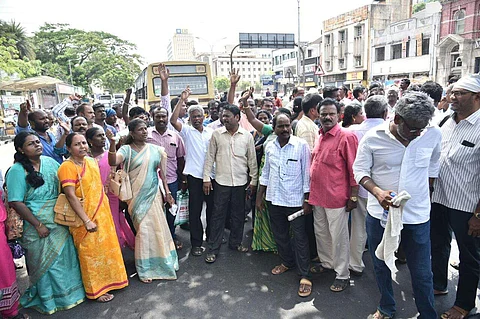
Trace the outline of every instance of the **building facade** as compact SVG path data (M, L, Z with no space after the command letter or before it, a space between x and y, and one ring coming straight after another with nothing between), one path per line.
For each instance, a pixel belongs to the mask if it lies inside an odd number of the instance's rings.
M451 77L456 76L460 77L467 74L480 72L480 0L446 0L442 2L442 11L440 33L440 41L437 46L438 51L437 58L437 80L440 84L445 85Z
M191 61L195 60L194 40L194 36L188 32L188 29L176 29L176 31L169 43L167 47L167 55L169 61L180 61L182 60Z
M298 52L297 49L277 49L272 51L272 56L271 60L272 68L274 79L274 89L278 91L281 94L288 92L294 87L297 80L297 56Z
M410 19L404 20L387 25L385 29L375 30L371 30L373 37L371 51L371 68L372 80L376 81L389 85L399 82L403 78L409 78L415 83L422 83L426 81L435 79L436 67L436 50L435 46L438 42L441 12L442 7L439 2L426 3L426 8L414 14Z

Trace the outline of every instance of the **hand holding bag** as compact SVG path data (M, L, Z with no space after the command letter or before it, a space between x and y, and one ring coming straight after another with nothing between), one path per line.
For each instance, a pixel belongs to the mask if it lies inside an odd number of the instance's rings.
M109 185L109 189L122 201L126 201L131 200L133 196L131 188L131 185L128 173L130 167L131 153L131 149L129 145L129 157L127 162L127 166L126 170L120 169L116 171L113 177L110 181Z
M55 215L54 222L58 224L70 227L79 227L85 224L83 222L81 219L75 212L72 208L65 194L64 193L60 193L57 199L54 209ZM77 175L79 180L82 197L79 201L83 208L84 197L85 198L82 184L82 180L77 167L75 163L74 164L77 171ZM60 184L59 189L61 190Z

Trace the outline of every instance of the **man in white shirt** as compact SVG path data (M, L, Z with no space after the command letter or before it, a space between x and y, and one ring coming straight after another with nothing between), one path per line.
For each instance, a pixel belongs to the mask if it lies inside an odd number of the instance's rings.
M350 251L350 262L349 266L351 274L355 276L362 276L365 266L362 258L367 238L365 223L367 212L367 205L368 191L361 186L359 186L357 208L353 209L351 213ZM376 95L366 100L364 108L367 118L359 125L353 125L349 128L356 134L359 142L368 131L385 123L385 120L388 112L387 101L384 96Z
M353 166L356 181L369 191L367 209L366 226L369 250L373 261L376 279L381 295L380 303L375 313L368 318L381 319L394 317L396 310L390 270L384 262L376 257L375 252L382 239L384 229L380 222L383 213L391 204L392 194L406 191L412 196L403 208L403 229L401 233L402 243L410 272L415 302L421 318L437 318L434 306L433 283L430 256L430 201L429 186L438 175L440 153L441 133L438 127L428 126L434 112L432 100L423 92L411 92L403 96L397 103L394 120L367 132L360 143L356 159Z
M454 84L450 97L452 104L453 115L441 126L442 138L442 154L440 160L440 172L438 178L435 182L432 201L432 229L431 233L432 249L432 267L435 293L438 295L447 294L448 272L448 262L453 229L460 254L459 272L456 299L453 307L445 313L445 317L452 318L463 318L475 307L480 270L480 124L480 74L464 76Z
M204 230L201 219L201 214L204 200L206 203L206 218L207 222L206 233L208 240L210 233L210 222L213 206L213 193L205 195L203 191L203 169L208 146L213 132L210 128L203 126L204 114L203 108L198 105L192 105L188 110L188 112L192 126L184 124L178 120L179 115L190 94L190 89L183 91L174 109L170 119L171 125L178 131L184 142L186 150L185 163L183 174L187 176L187 181L189 193L189 212L190 238L192 247L191 252L193 256L201 256L205 249L202 247L203 241Z
M302 101L301 106L302 104L303 115L301 119L297 122L295 133L296 136L306 141L309 147L311 153L319 136L319 127L313 122L319 118L319 114L317 108L320 102L323 100L321 96L317 94L307 94Z
M311 206L307 205L310 189L310 162L311 152L306 142L300 138L290 135L290 118L282 112L273 119L273 127L277 137L273 142L268 144L265 151L265 163L260 180L260 187L256 203L259 211L264 211L264 194L268 207L271 227L282 263L272 269L272 275L278 275L296 266L301 277L298 295L305 298L311 294L312 284L310 280L309 267L310 262L309 253L309 244L305 227L306 220L305 215L300 216L291 221L287 220L288 216L303 209L304 213L311 214ZM290 235L290 228L293 234L293 239Z

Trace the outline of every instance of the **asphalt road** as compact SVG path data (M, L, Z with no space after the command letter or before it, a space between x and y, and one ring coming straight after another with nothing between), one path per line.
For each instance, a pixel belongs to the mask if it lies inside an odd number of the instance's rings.
M370 255L367 251L364 255L366 268L361 278L352 277L350 288L337 294L328 289L334 279L334 273L313 276L313 292L309 298L300 298L297 294L299 278L293 270L277 276L271 275L270 270L280 262L278 255L272 253L252 252L244 254L229 250L224 244L215 264L206 264L203 257L190 256L189 233L177 227L177 235L184 243L184 248L179 253L180 268L177 281L155 281L151 284L142 284L135 274L133 251L124 249L124 258L130 280L130 286L114 293L116 298L108 303L104 304L88 300L72 309L47 316L42 315L33 310L21 310L36 318L67 318L71 319L102 318L267 318L365 318L375 310L380 297L375 281ZM398 265L399 271L397 276L398 284L394 284L397 307L397 318L415 318L417 314L412 291L409 272L406 265ZM437 312L440 314L451 307L454 301L458 272L450 266L449 271L449 294L435 299ZM0 145L0 168L4 172L12 164L14 151L13 144ZM28 279L25 268L17 271L21 292L28 286ZM252 235L251 220L245 226L245 243L250 244ZM453 242L451 260L458 260L458 252ZM479 314L470 318L480 318ZM477 306L480 303L477 296Z

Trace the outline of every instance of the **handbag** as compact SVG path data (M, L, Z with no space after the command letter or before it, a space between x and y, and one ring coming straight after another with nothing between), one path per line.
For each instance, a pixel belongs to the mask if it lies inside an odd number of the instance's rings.
M120 169L115 172L113 177L110 181L109 188L112 192L115 195L122 201L126 201L131 200L133 196L132 192L131 185L128 173L130 167L131 153L131 149L129 145L129 157L127 162L127 166L126 170Z
M79 227L84 224L80 217L78 216L72 208L65 194L64 193L60 193L57 199L54 209L55 213L54 222L58 224L70 227ZM78 172L78 167L74 164L77 170L77 175L79 180L82 197L79 201L83 208L84 197L85 198L82 184L82 180L80 175ZM59 184L59 189L61 192L61 187Z
M177 201L178 209L176 213L174 224L175 226L184 224L188 222L189 222L189 194L188 190L184 192L180 191L177 194Z
M24 222L22 217L17 213L15 209L8 204L8 190L5 186L4 196L5 194L4 207L5 207L7 216L5 221L6 235L8 240L15 240L21 238L23 233L23 228ZM25 195L25 199L26 197L28 195Z

